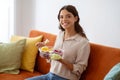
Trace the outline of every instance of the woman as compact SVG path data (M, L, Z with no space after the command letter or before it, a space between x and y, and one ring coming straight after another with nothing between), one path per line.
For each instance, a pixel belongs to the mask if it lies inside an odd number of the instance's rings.
M89 42L82 28L79 23L80 18L79 17L78 13L75 7L71 5L64 5L60 10L58 14L58 18L60 25L59 27L60 31L58 36L57 37L54 47L54 49L59 49L59 48L64 50L64 53L62 55L62 59L55 60L51 60L51 65L50 72L47 74L40 76L38 76L26 79L27 80L79 80L81 76L81 75L85 69L86 69L90 52L90 47ZM41 43L37 43L37 47L43 46L45 44L40 42ZM46 58L49 58L47 57L43 56Z

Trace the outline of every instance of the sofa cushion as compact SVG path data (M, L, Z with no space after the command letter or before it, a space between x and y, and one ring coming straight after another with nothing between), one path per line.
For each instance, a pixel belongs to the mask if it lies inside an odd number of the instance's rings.
M120 80L120 63L117 63L117 64L112 67L112 68L105 77L104 80Z
M22 60L21 69L26 70L32 72L34 71L35 62L38 51L37 47L35 45L36 43L41 41L42 40L42 36L41 35L33 38L24 37L20 36L15 36L15 35L11 37L11 40L12 42L15 41L25 38L27 41L26 42L25 49L23 53Z
M19 69L21 64L21 58L24 47L26 40L27 39L23 39L16 42L10 43L1 43L0 46L0 73L5 73L18 74L19 73Z
M43 35L43 40L42 41L46 40L47 38L50 42L46 45L50 46L53 46L56 39L56 35L54 34L49 33L41 31L35 30L31 30L30 35L29 33L29 37L35 37L41 35ZM50 63L48 63L45 61L47 60L39 56L39 53L36 60L36 64L35 69L40 72L44 74L48 73L50 68Z

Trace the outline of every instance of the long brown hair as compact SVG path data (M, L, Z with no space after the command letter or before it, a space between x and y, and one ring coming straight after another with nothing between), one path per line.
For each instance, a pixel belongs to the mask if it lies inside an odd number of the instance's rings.
M87 38L87 37L83 29L79 23L80 18L79 17L78 12L74 6L72 5L67 5L63 6L60 10L58 14L58 20L60 20L60 13L62 10L66 10L74 15L75 18L77 15L78 19L75 23L75 31L81 35L83 37ZM60 25L59 24L59 29L63 31L65 31L65 29Z

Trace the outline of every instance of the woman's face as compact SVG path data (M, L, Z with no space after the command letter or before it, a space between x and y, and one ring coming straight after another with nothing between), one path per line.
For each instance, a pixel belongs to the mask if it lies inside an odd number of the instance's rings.
M74 24L77 20L77 17L73 17L75 16L70 12L68 12L68 11L64 9L65 10L61 10L59 19L60 23L61 26L65 29L74 28Z

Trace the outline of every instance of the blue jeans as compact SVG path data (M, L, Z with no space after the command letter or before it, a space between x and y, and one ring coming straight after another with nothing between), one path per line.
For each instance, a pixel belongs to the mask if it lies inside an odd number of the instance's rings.
M63 78L54 74L50 72L49 73L44 75L38 76L37 76L30 78L24 79L27 80L69 80L64 78Z

